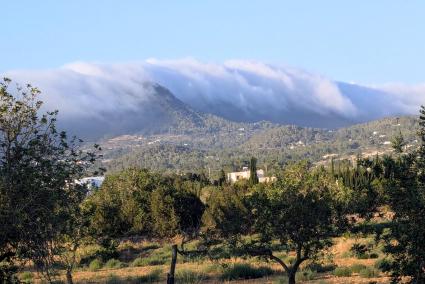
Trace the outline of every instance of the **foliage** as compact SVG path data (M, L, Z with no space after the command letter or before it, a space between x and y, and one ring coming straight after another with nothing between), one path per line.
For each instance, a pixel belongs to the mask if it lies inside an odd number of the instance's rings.
M271 268L267 267L254 267L248 264L234 264L225 268L221 276L221 279L226 281L242 279L253 279L271 275L275 273L274 272Z
M104 268L115 269L121 268L124 267L124 264L120 261L116 259L112 259L108 260L104 265Z
M5 78L0 84L0 232L0 262L14 264L17 258L31 260L47 281L52 281L54 274L55 256L68 249L62 245L64 239L73 242L67 237L75 235L76 229L80 227L76 218L79 214L79 205L88 192L86 186L75 182L85 174L88 168L98 156L90 151L82 151L80 147L81 141L68 138L65 132L59 132L56 127L57 111L50 112L40 115L42 103L39 99L40 91L30 85L11 87L11 80ZM0 272L0 277L4 277L4 272Z
M295 282L295 274L302 262L313 257L321 250L331 245L331 237L338 235L338 229L345 224L344 220L339 218L338 209L339 198L343 199L335 182L323 169L312 171L308 163L303 162L286 168L277 182L271 184L255 186L252 190L245 193L229 188L210 196L215 200L209 206L205 219L207 226L206 235L209 239L211 245L220 241L232 248L233 253L242 255L257 256L278 262L288 274L290 284ZM272 253L278 248L288 251L296 251L296 259L293 264L285 262ZM277 240L278 246L273 242Z
M250 172L249 183L252 185L258 184L259 182L259 180L257 174L257 168L256 163L257 165L257 159L253 157L252 157L250 161Z
M201 283L207 279L207 275L206 275L201 272L196 272L191 270L183 269L185 270L181 270L177 271L176 276L176 282L178 283L193 284L197 283Z
M373 268L367 267L359 271L359 273L360 277L365 278L370 278L379 277L379 271Z
M89 269L92 271L94 271L98 270L102 268L103 264L100 259L95 259L91 261L89 265Z
M333 272L334 275L338 277L350 277L352 274L352 270L348 267L337 267Z
M392 257L391 263L385 266L383 270L390 271L394 282L398 282L403 277L408 276L412 283L425 283L425 175L425 109L423 106L420 111L420 126L419 135L422 143L416 153L400 155L392 162L392 170L386 181L385 185L389 198L389 204L394 212L393 224L383 237L386 243L384 251Z
M162 256L158 255L153 255L155 256L145 257L141 258L141 257L134 259L133 263L132 261L132 266L136 267L147 266L151 266L162 265L166 263L167 261L167 257Z

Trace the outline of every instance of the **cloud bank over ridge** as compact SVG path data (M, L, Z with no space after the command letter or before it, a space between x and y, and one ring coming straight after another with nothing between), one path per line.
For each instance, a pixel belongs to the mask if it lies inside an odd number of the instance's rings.
M416 114L419 107L425 100L425 86L390 85L369 87L333 81L322 76L297 69L267 64L258 61L230 60L222 64L204 63L193 59L165 60L149 59L145 61L123 64L103 64L80 62L72 63L56 69L28 71L11 71L3 74L21 83L29 83L40 88L44 94L43 98L48 109L59 109L63 119L107 119L109 113L136 113L144 110L139 107L150 101L156 92L150 86L154 83L161 85L168 89L180 100L198 111L211 113L236 121L250 121L269 120L275 122L297 124L305 126L328 127L336 127L386 116L404 114ZM124 114L120 119L126 119Z

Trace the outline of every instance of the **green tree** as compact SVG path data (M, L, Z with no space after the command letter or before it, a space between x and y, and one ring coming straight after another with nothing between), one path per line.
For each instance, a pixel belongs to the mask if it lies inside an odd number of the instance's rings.
M400 154L403 152L403 148L406 144L406 143L403 136L400 130L399 134L394 137L391 142L392 144L392 148L393 148L395 153L399 155Z
M328 247L332 244L331 238L337 235L339 229L345 225L344 218L339 215L337 204L345 199L333 178L323 169L313 172L307 163L300 163L286 168L278 181L272 184L254 186L252 191L245 193L236 193L232 195L221 198L222 202L209 207L206 235L212 245L219 241L230 247L234 253L260 257L279 263L287 274L290 284L295 283L295 275L301 263L316 256L318 252ZM276 249L282 249L288 252L295 252L296 258L292 264L286 262L274 254ZM229 195L232 191L223 192ZM250 238L245 237L250 234Z
M253 185L258 184L259 180L257 174L257 168L256 163L257 165L257 159L253 157L252 157L250 161L250 174L249 181L251 185Z
M0 84L0 238L0 263L12 263L21 260L29 259L48 281L52 281L52 269L62 236L70 231L72 226L73 213L87 194L87 187L74 182L85 174L88 167L94 162L96 155L90 152L82 152L79 147L80 143L77 139L68 139L65 132L58 132L56 128L56 121L57 111L40 115L42 103L38 98L40 94L39 90L29 85L24 87L16 86L11 87L11 79L5 79ZM0 274L8 282L11 278L5 272ZM2 265L0 271L6 266Z
M385 185L389 199L389 204L394 212L391 229L384 237L386 243L385 248L385 252L391 255L393 261L384 268L391 273L394 283L398 283L402 278L407 279L412 283L425 283L425 177L425 109L422 105L420 112L420 126L419 135L421 139L421 144L417 152L398 156L392 163L387 163L392 166L387 170Z

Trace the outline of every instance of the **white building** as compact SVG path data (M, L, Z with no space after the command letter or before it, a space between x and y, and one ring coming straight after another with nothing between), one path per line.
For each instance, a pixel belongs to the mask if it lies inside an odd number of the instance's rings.
M86 177L76 181L79 184L83 184L87 185L89 190L96 188L100 188L105 178L104 176L95 176L93 177Z
M244 179L249 179L250 175L250 171L247 167L243 167L242 171L238 172L232 172L227 174L227 179L230 183L234 183L239 180ZM276 177L265 177L264 174L264 170L260 169L256 171L256 172L260 183L264 183L271 182L276 180Z

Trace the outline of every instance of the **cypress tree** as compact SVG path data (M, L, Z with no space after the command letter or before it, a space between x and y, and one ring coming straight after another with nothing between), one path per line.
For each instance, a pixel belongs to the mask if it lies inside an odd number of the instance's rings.
M256 168L257 159L253 157L252 157L250 161L250 176L249 181L251 185L254 185L259 183L259 180L257 174L257 166Z

